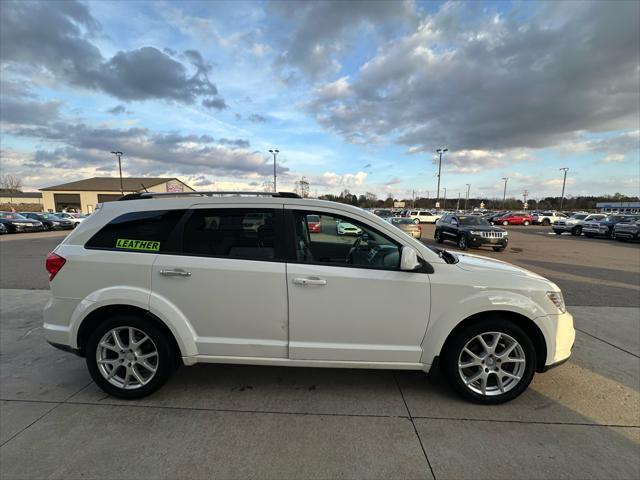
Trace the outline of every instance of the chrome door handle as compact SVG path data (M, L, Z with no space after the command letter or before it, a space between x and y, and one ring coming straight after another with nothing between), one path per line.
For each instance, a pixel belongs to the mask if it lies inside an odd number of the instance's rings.
M186 271L182 269L161 269L160 271L159 269L159 274L164 276L171 277L189 277L191 276L191 272Z
M319 277L306 277L304 278L294 278L293 281L294 284L305 286L310 285L326 285L327 281Z

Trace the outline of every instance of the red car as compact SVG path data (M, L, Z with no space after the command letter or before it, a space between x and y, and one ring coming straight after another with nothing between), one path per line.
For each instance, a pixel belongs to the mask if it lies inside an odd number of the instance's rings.
M321 221L319 216L317 215L307 215L307 223L309 230L310 233L321 233Z
M532 217L529 213L516 212L512 212L504 215L494 220L493 224L512 225L524 225L526 226L532 224Z

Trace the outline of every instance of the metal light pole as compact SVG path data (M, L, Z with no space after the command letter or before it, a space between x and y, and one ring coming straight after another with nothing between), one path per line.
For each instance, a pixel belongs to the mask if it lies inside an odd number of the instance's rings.
M529 194L529 191L525 189L523 193L523 198L524 200L523 205L523 209L526 210L527 210L527 198Z
M439 154L439 166L438 170L437 195L436 202L438 202L440 198L439 196L440 194L440 188L441 172L441 168L442 154L448 151L448 149L446 148L440 148L435 151ZM446 194L445 196L445 203L446 201Z
M503 208L505 207L506 199L506 193L507 183L509 178L507 177L503 177L502 180L504 180L504 184L503 201Z
M123 152L117 151L112 151L109 153L111 153L117 156L118 160L119 170L120 185L121 191L121 195L123 195L124 197L123 182L122 174L121 161L121 157L123 154Z
M277 186L276 182L277 177L276 172L276 159L277 155L280 151L276 149L271 150L270 148L269 152L272 153L273 157L273 178L274 178L273 182L274 188L274 192L277 192Z
M459 210L459 206L460 202L461 194L462 193L458 192L458 198L456 206L456 210Z
M564 171L564 175L563 182L561 198L560 209L561 211L563 207L564 196L565 192L565 186L566 182L567 172L569 169L568 167L563 167L558 170L563 171Z
M471 184L466 184L467 188L466 196L465 200L465 204L464 208L466 212L467 210L467 204L469 199L470 189Z
M443 207L441 208L445 209L446 207L446 201L447 195L446 197L447 191L447 189L443 187L444 192Z

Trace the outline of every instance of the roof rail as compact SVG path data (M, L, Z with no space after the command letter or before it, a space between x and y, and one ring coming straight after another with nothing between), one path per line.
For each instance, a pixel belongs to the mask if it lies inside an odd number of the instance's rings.
M142 192L127 194L123 196L119 199L120 201L152 198L161 197L172 197L195 196L205 196L209 197L218 196L260 196L286 198L301 198L299 195L293 192L266 192L244 191L194 191L190 192Z

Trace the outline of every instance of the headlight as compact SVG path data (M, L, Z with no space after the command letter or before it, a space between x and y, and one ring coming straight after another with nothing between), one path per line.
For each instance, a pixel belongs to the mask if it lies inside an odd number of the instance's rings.
M561 313L565 313L566 311L565 305L562 293L560 292L547 292L547 297L558 309Z

